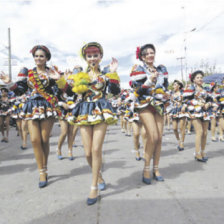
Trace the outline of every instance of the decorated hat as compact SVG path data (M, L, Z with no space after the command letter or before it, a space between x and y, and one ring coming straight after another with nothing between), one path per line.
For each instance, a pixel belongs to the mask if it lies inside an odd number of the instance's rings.
M99 43L95 42L91 42L86 44L82 47L81 51L81 55L85 60L86 53L91 52L91 53L94 52L99 52L103 57L103 49L101 45Z
M35 46L31 49L30 54L31 52L34 57L36 51L39 50L43 50L45 53L48 60L48 62L51 58L51 54L50 51L46 46L42 45L37 45Z

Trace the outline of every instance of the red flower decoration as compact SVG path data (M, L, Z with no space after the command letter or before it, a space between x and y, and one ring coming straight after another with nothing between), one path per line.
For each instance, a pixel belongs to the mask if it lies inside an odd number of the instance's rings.
M191 79L191 72L189 75L189 79Z
M129 85L131 88L132 84L132 81L129 81Z
M136 52L136 59L139 59L140 53L140 47L137 47Z

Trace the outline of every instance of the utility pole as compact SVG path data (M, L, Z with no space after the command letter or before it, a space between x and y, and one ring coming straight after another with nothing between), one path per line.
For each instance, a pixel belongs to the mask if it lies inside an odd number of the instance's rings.
M181 71L182 83L184 81L183 78L183 62L182 62L184 58L185 60L185 57L178 57L180 58L176 58L176 59L181 61Z
M8 28L8 61L9 73L10 81L12 79L12 75L11 62L11 39L10 32L10 28Z

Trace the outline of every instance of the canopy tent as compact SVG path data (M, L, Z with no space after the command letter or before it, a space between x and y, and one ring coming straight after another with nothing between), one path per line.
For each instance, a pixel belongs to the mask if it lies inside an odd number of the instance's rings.
M217 82L219 84L223 83L222 82L223 79L224 81L224 73L215 73L217 74L208 75L210 76L205 76L203 79L204 83L208 83Z

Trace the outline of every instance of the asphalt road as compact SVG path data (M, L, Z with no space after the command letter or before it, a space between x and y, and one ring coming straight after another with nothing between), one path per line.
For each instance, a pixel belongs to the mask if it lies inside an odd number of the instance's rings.
M133 152L133 139L124 135L117 124L108 128L103 149L103 163L102 172L107 184L107 190L99 192L99 201L94 206L87 206L86 202L91 184L91 171L86 162L79 133L76 139L74 150L75 160L71 161L67 159L67 142L63 147L64 160L57 160L56 155L57 140L60 132L59 126L55 123L51 139L51 149L48 168L49 172L49 183L47 187L42 189L38 188L39 177L33 152L30 142L28 150L20 150L21 141L12 127L10 133L9 143L0 143L0 224L72 224L76 223L101 224L142 224L146 223L155 224L224 224L224 157L224 142L211 142L209 133L207 149L209 160L206 164L195 161L193 156L194 146L194 134L186 136L185 150L181 152L177 151L177 143L172 131L165 130L160 163L160 171L166 182L159 182L153 181L152 185L145 185L142 180L143 161L136 161Z

